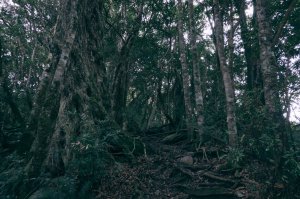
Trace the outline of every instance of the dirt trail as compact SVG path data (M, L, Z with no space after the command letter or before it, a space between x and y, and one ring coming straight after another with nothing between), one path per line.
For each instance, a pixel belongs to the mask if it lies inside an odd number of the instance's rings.
M208 198L215 199L220 198L224 199L245 198L259 198L258 191L261 185L254 181L249 179L249 174L246 169L234 170L226 169L226 161L224 157L226 156L226 150L218 146L207 148L202 148L197 151L193 150L189 147L185 148L181 146L188 146L188 144L179 142L171 144L165 144L162 140L166 135L163 133L147 134L142 139L146 146L146 153L142 156L133 164L123 164L119 166L119 172L112 171L109 185L105 179L97 192L98 198L159 198L172 198L176 199L195 198Z

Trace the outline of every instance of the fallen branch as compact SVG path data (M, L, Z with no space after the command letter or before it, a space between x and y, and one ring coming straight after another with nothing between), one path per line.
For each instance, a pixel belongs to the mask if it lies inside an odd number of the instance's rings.
M216 180L224 182L229 182L235 184L236 182L236 180L234 180L218 176L217 176L214 174L210 172L206 172L202 174L203 176Z

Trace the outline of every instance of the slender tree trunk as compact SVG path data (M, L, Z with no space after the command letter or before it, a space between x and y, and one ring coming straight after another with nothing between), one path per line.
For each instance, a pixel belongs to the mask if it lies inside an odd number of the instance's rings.
M221 69L222 73L225 90L226 99L227 115L227 122L229 138L229 145L233 147L237 145L237 129L236 125L235 106L235 98L233 82L230 73L230 67L227 65L226 60L224 49L224 35L222 20L219 6L220 8L219 0L214 0L214 11L215 27L216 43L216 47L218 54Z
M179 47L180 59L182 70L183 91L184 95L184 100L186 119L186 123L187 127L189 130L189 137L191 141L193 139L191 127L192 117L192 112L190 94L190 81L189 68L187 63L185 43L183 34L183 20L182 22L183 14L183 8L182 1L178 0L178 18L177 22L178 28L178 37Z
M179 75L177 70L176 72L175 81L173 88L173 93L172 97L174 100L174 109L173 113L174 123L178 126L176 127L180 127L183 121L183 117L185 113L184 108L184 97L182 92L183 88L183 87L180 74Z
M227 36L228 44L228 63L229 67L233 67L234 63L234 37L235 31L239 23L239 22L234 23L234 14L235 14L233 9L233 5L234 4L230 3L230 11L229 18L228 22L230 26L230 30L228 32L228 38Z
M235 4L237 8L239 15L241 31L241 37L243 42L243 46L245 51L245 55L247 68L247 77L246 81L247 83L247 87L250 91L257 87L258 87L259 83L258 76L259 78L259 70L257 65L258 65L259 54L258 53L257 54L255 49L258 49L258 43L256 42L252 42L257 40L257 36L256 39L252 38L250 33L252 32L249 29L247 24L247 20L245 12L246 7L245 2L245 0L235 0Z
M129 52L127 48L125 51L128 51L126 52L121 52L120 61L120 63L116 66L115 75L113 82L112 101L112 105L113 117L122 129L123 127L125 122L124 118L125 119L124 115L126 111L126 103L128 91L128 64L129 64L128 60Z
M152 97L151 96L151 101L149 105L150 106L149 109L148 115L149 115L147 119L146 120L145 127L142 129L146 129L143 131L148 131L148 130L151 126L151 122L153 122L155 115L157 107L155 104L157 103L157 95Z
M192 55L193 75L194 84L195 96L196 109L195 112L196 118L199 135L198 135L200 139L201 139L203 132L203 125L204 121L203 110L203 97L201 85L201 78L199 64L197 53L196 36L195 24L194 13L194 9L193 0L189 0L189 19L190 27L191 51Z
M3 131L4 120L3 115L2 109L0 112L0 146L1 148L5 146L6 145L6 141ZM3 82L3 49L2 38L0 34L0 83L1 89ZM0 106L1 107L2 107L1 103ZM1 95L0 97L2 97Z
M126 106L127 98L129 83L129 73L128 69L129 61L130 51L138 34L140 26L142 19L143 4L141 4L138 9L136 19L135 17L136 24L132 30L129 30L130 34L125 41L122 39L123 44L120 50L120 61L116 67L114 73L112 88L112 105L113 117L122 129L126 121L125 115L126 113Z
M157 88L157 106L161 111L165 117L173 127L174 125L174 121L170 114L169 115L168 110L166 106L165 99L161 91L162 89L162 80L159 80L159 82Z

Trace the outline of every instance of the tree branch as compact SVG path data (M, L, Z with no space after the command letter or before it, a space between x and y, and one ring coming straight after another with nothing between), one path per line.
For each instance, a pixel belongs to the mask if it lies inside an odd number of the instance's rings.
M276 32L275 36L273 37L272 46L275 46L277 44L283 30L289 18L289 17L291 14L293 10L299 1L297 0L291 0L291 1L288 8L285 13L284 16L278 26Z

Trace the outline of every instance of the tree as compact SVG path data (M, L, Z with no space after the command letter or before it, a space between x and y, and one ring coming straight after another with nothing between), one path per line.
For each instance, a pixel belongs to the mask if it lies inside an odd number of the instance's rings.
M218 0L214 0L214 18L215 26L214 31L215 29L216 43L216 50L218 54L219 61L222 73L225 90L226 99L227 117L228 132L229 138L229 145L233 147L237 145L237 129L236 125L235 108L235 98L233 82L231 77L230 70L229 66L227 65L226 60L224 49L224 41L223 30L222 17L220 9L220 4Z
M199 62L197 54L196 32L195 28L195 24L194 9L193 0L189 0L189 18L190 38L192 58L193 77L194 83L195 100L196 106L194 113L195 112L197 124L199 135L198 137L202 138L203 130L204 117L203 112L203 94L201 86L201 78L199 66Z
M292 145L295 125L287 120L292 117L291 103L295 103L300 93L299 51L300 31L299 5L296 0L268 1L263 0L247 1L243 0L223 1L216 0L197 1L136 0L126 1L100 0L61 0L25 1L16 0L11 3L1 3L0 30L0 153L5 160L0 162L0 197L19 198L37 197L40 193L58 188L62 193L66 189L70 190L70 198L74 198L76 193L93 193L106 181L109 186L122 179L122 174L114 169L127 163L134 168L146 163L157 164L156 158L162 159L152 146L161 146L164 153L166 144L176 145L167 147L180 149L172 152L198 155L200 149L208 151L233 149L219 162L233 169L240 169L245 158L253 159L259 173L259 164L275 164L274 170L268 171L275 178L270 180L268 176L257 181L284 181L284 189L293 190L299 178L298 146ZM253 5L254 15L245 13ZM143 154L142 162L135 160L138 154ZM213 29L211 34L204 30L209 26ZM196 149L190 141L200 143ZM137 186L129 190L144 191ZM178 169L177 164L168 169Z
M178 29L178 39L179 49L180 59L182 70L182 77L183 87L184 101L185 109L186 123L189 133L189 137L191 140L193 139L191 130L192 116L192 112L190 94L190 81L189 68L187 63L186 52L186 47L185 43L184 38L183 19L182 21L183 15L183 8L182 1L178 0L178 19L177 23Z
M280 136L282 143L282 148L277 150L281 151L285 150L288 146L287 145L287 136L286 136L284 120L282 113L282 108L281 104L278 90L277 73L276 61L274 53L272 49L272 40L270 23L268 21L266 13L266 1L262 0L258 0L256 3L256 8L257 10L256 15L258 26L258 31L260 50L260 64L263 76L263 83L265 104L268 112L272 118L273 122L277 123L277 127L275 129L273 133L275 133L275 137L279 138L279 133L281 134Z
M102 17L103 1L97 1L92 2L86 1L62 1L60 5L60 10L55 27L52 47L49 56L49 65L45 70L40 84L31 115L31 121L29 129L33 133L34 141L31 148L32 157L26 168L27 173L34 176L39 175L41 170L50 172L53 176L63 174L66 167L71 158L71 141L74 136L81 134L96 134L96 121L103 120L108 116L105 107L103 106L102 99L105 94L105 68L102 62L101 51L102 39L103 21Z
M116 122L121 126L119 127L124 127L126 122L126 108L127 98L129 86L129 78L130 76L128 67L130 63L130 52L138 35L142 20L143 8L143 2L137 6L135 15L136 15L133 22L134 26L129 28L122 34L118 35L118 40L117 44L121 47L117 47L118 51L118 59L119 61L114 68L111 87L112 99L112 105L113 117ZM132 14L126 9L127 5L121 5L123 13L125 20L129 20Z
M238 11L240 22L241 36L243 43L245 57L247 69L247 77L246 75L247 81L247 87L250 92L254 89L260 89L260 73L257 62L259 57L258 52L258 44L257 35L255 31L251 30L252 29L256 29L255 24L252 19L252 23L254 27L248 27L247 18L245 13L246 7L246 2L243 0L239 1L235 0L235 5Z

